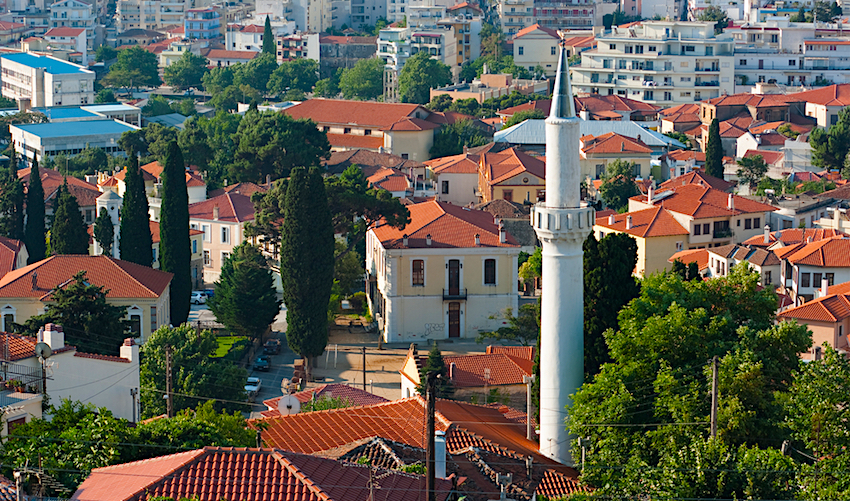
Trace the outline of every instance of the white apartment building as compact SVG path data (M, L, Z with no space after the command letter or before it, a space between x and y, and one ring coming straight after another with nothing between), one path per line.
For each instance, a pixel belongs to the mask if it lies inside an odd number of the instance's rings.
M727 34L714 36L713 22L686 22L652 21L626 29L616 28L597 37L597 48L583 51L581 65L573 68L573 88L580 93L617 95L666 107L705 100L734 92L733 38Z
M264 26L260 25L241 25L231 24L227 26L225 36L225 46L226 50L237 51L253 51L258 52L262 50L263 42Z
M535 5L534 0L499 0L497 7L502 28L504 32L509 35L515 34L522 30L523 28L534 24L534 9Z
M191 3L183 0L118 0L116 7L117 32L122 33L132 29L156 30L169 25L182 25L186 10L191 7Z
M286 60L304 58L320 62L320 39L321 35L318 33L299 33L290 35L280 36L276 37L277 61L281 63Z
M34 107L89 104L94 102L94 87L95 73L81 66L51 57L27 53L4 54L0 60L0 72L2 72L2 95L10 99L19 100L29 100L30 105Z
M51 47L72 53L77 52L81 54L80 60L86 64L88 61L88 56L86 32L85 28L76 28L63 27L59 28L52 28L44 34L45 41L49 43Z
M50 5L50 9L49 27L54 28L61 27L86 28L87 48L92 52L98 44L96 38L95 25L96 27L96 15L91 4L78 0L60 0Z
M441 29L415 29L411 27L405 28L387 28L381 30L377 41L378 47L377 52L379 57L383 59L388 68L397 71L401 69L408 58L421 51L427 51L433 59L454 66L457 58L457 43L453 31Z

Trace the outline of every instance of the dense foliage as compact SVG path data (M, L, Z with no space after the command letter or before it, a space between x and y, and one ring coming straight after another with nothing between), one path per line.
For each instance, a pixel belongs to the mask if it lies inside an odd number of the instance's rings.
M87 255L89 250L89 236L76 197L70 193L66 179L57 192L55 197L50 232L50 249L52 254L80 254Z
M439 349L435 343L429 353L426 363L420 370L420 382L417 388L417 392L424 397L427 395L427 375L433 373L436 378L435 385L435 393L437 398L451 398L454 394L454 387L448 373L448 368L445 363Z
M722 179L724 171L723 164L723 148L720 135L719 126L719 121L715 117L709 125L708 136L705 151L706 157L705 170L706 174Z
M452 79L451 70L448 66L432 58L426 50L422 50L411 57L406 61L399 74L398 90L401 102L424 104L430 100L430 89L443 87L451 83Z
M44 197L44 192L39 171L37 159L33 158L26 195L26 220L24 240L28 253L28 265L44 259L46 255L45 204Z
M617 159L607 164L604 175L602 177L602 183L599 188L599 193L607 206L622 213L628 209L629 198L639 193L635 180L635 163L621 159Z
M186 321L189 311L192 285L191 278L191 251L189 235L189 220L188 195L185 177L185 166L180 148L175 140L169 144L165 158L162 176L162 203L160 217L160 270L174 274L170 286L170 312L172 325L179 325Z
M120 259L145 266L150 266L152 262L152 237L149 221L149 206L144 183L136 154L129 152L125 176L125 190L120 215L119 245Z

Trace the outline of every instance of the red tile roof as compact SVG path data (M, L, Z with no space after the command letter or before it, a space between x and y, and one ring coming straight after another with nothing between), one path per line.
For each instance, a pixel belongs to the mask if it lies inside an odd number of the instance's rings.
M197 450L112 466L94 469L71 498L76 501L141 501L156 497L179 499L190 498L200 501L218 501L222 499L236 499L244 501L366 501L370 499L369 482L373 478L377 492L392 492L392 499L403 501L418 501L425 481L423 476L392 470L378 470L374 476L369 473L370 466L338 462L334 460L283 451L234 448L207 447ZM438 478L435 487L441 501L447 497L451 488L451 481Z
M384 146L384 137L376 136L368 136L348 134L340 134L328 133L327 137L331 147L352 149L361 148L376 150Z
M247 61L255 58L260 53L256 51L237 51L233 50L211 49L206 55L207 58L211 60L222 59L227 59Z
M595 47L596 43L595 36L572 36L574 37L569 37L562 40L562 44L568 47L581 47L588 48Z
M656 200L655 204L661 206L670 211L688 215L698 219L703 218L723 217L742 214L775 211L775 207L748 199L737 195L732 195L734 208L728 208L728 197L731 195L719 190L695 184L687 184L683 186L674 186L668 189L673 193L660 200ZM630 200L645 201L645 197L635 196ZM661 195L661 190L656 195Z
M317 99L313 98L286 109L282 112L298 119L302 118L311 119L318 124L343 124L347 126L354 124L361 127L376 129L387 127L406 117L411 116L419 109L423 119L427 116L428 112L418 104L402 104L326 99Z
M781 151L753 150L747 150L743 158L750 158L755 156L760 155L768 166L773 165L785 158L784 157L784 153Z
M582 138L582 142L583 146L582 151L586 154L593 154L597 155L602 154L622 153L641 154L649 154L653 151L642 141L624 136L614 132L610 132L599 136L589 138L586 136Z
M77 178L68 176L67 180L69 188L69 192L77 198L78 204L82 207L96 206L96 198L102 194L97 187L97 186ZM58 172L50 169L39 168L39 173L44 191L45 195L45 202L52 200L55 196L59 188L67 177ZM27 188L29 182L30 168L18 169L17 176ZM52 203L47 205L52 207Z
M678 149L661 156L662 159L669 158L676 161L684 161L693 160L698 163L705 163L706 158L704 152L693 150L688 150Z
M767 246L779 241L786 245L804 243L808 239L814 242L833 237L850 237L850 235L837 230L829 229L803 228L792 228L783 230L771 232L769 235L769 243L765 245L763 235L755 236L743 242L743 245L754 246Z
M397 229L385 224L371 229L385 249L417 248L427 248L427 235L431 235L431 248L468 248L475 247L475 234L480 236L480 247L517 247L517 241L507 232L506 243L499 243L499 228L495 223L492 215L484 211L469 209L444 202L432 201L407 206L412 220L404 229ZM407 247L404 246L403 237L406 233L409 237Z
M151 233L152 239L152 243L158 243L160 240L160 229L159 222L153 221L149 221L149 226ZM189 233L190 237L196 235L200 235L204 233L203 231L195 229L190 228Z
M832 237L826 239L806 244L791 254L785 257L788 261L796 265L802 264L811 266L822 267L850 267L850 237Z
M323 398L340 398L347 399L352 406L370 405L388 402L387 399L358 388L345 384L334 383L321 385L315 388L298 392L291 394L295 397L302 403L312 400L319 400ZM280 412L276 409L281 396L263 401L263 404L267 406L267 410L261 413L263 417L269 417L280 416Z
M20 251L24 245L22 241L4 237L0 237L0 277L15 269L15 268Z
M452 11L464 8L469 8L479 12L483 12L481 8L475 3L463 2L447 8L447 11L451 12Z
M214 220L214 208L219 207L219 215L218 220L228 222L241 222L253 220L255 216L253 203L249 197L240 193L225 193L225 194L189 205L189 215L191 219Z
M534 357L535 349L533 346L509 346L487 345L485 353L490 354L502 353L510 356L516 358L533 361Z
M514 35L514 39L518 39L535 31L539 30L553 38L560 40L561 38L557 32L557 31L552 29L543 27L538 24L534 24L523 29L518 32Z
M375 187L392 192L402 192L408 190L411 186L408 176L399 170L390 168L382 168L366 179L370 187Z
M669 212L658 206L642 210L600 218L596 218L596 225L643 238L677 235L686 235L690 232L683 227ZM631 216L631 229L626 229L627 218ZM610 222L610 217L614 217L614 224Z
M698 115L700 113L701 107L699 103L687 103L660 110L659 114L665 117L673 115L682 114L694 114Z
M261 192L263 193L268 191L268 185L261 185L251 182L240 182L223 187L209 192L208 195L209 198L214 198L226 193L238 193L250 197L256 192Z
M320 34L320 44L333 44L337 45L342 44L356 44L377 45L377 36L333 36Z
M64 286L72 279L74 274L80 271L86 271L86 280L91 284L104 287L107 291L107 298L159 298L171 282L172 274L147 267L101 255L97 256L79 255L55 255L45 259L8 273L0 279L0 297L13 298L39 298L45 301L51 300L50 294L55 288Z
M381 129L383 131L403 131L407 132L418 131L432 130L439 127L439 124L422 119L416 118L405 117L388 126Z
M753 134L762 134L769 131L776 131L781 126L787 124L791 130L800 134L810 132L814 126L810 125L804 125L781 121L776 121L774 122L766 122L749 128L749 131Z
M683 186L689 184L694 184L704 186L708 186L725 192L736 184L707 174L701 169L694 169L689 172L681 176L666 181L659 186L659 189L670 189L676 186ZM704 153L702 153L703 162L705 158ZM699 155L696 159L699 160Z
M97 354L79 352L75 352L74 355L76 357L87 358L99 360L115 362L124 363L130 363L130 360L116 356L112 356Z
M807 302L800 306L788 309L776 315L778 320L788 320L793 319L805 321L835 322L850 317L850 297L846 294L829 294L829 295Z
M489 385L514 385L523 384L523 376L529 376L533 374L533 364L532 360L512 357L503 353L494 353L490 354L447 355L442 358L449 369L450 377L454 385L459 388L470 387L483 387Z
M74 37L86 32L85 28L60 27L56 27L48 30L44 35L44 37L49 37L53 36L58 37ZM25 25L19 25L22 27Z
M668 259L668 262L673 262L678 259L686 265L692 262L696 262L700 271L708 268L709 264L708 249L691 249L677 252Z
M776 133L764 133L760 135L759 140L760 140L759 144L765 146L784 146L785 142L788 138L780 134Z
M548 116L551 106L551 99L538 100L530 101L526 103L501 110L499 110L497 114L508 117L520 111L526 111L537 110L542 112Z
M850 84L837 84L830 86L789 95L791 97L799 101L827 106L839 106L843 107L850 106Z
M7 360L14 362L35 356L35 347L38 342L37 338L33 337L10 333L0 332L0 348L5 352L8 348L8 353L3 353L3 357L8 356ZM76 348L66 345L65 347L54 351L54 353L73 350Z
M764 95L748 93L741 93L737 94L726 95L704 101L707 104L723 106L739 106L744 105L758 107L767 107L786 106L789 100L786 96L776 95L772 94ZM799 101L799 99L790 99L790 101ZM795 94L794 98L800 94Z
M510 148L498 153L482 153L479 163L480 168L486 182L491 186L506 181L515 176L525 173L531 174L542 180L545 180L545 161L539 158L531 156L516 148Z
M22 28L26 28L26 25L21 23L17 23L6 21L0 21L0 30L6 31L11 30Z
M264 26L256 25L246 25L240 27L239 31L245 33L263 33L264 31Z
M18 499L16 487L15 483L0 474L0 501L17 501Z
M426 161L425 164L431 167L434 174L477 174L479 166L479 155L474 155L467 153L463 154L438 158Z
M633 116L648 115L656 115L661 109L660 107L644 102L622 97L615 95L605 95L593 94L587 96L574 98L577 112L583 111L587 111L592 114L604 111L633 111ZM617 114L618 117L622 115Z

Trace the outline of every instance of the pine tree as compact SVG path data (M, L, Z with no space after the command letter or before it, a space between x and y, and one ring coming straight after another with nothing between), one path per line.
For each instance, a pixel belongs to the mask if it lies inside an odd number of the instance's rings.
M0 218L0 235L13 239L23 240L24 231L24 207L25 195L23 185L17 175L17 164L15 150L12 144L10 159L9 168L5 176L0 183Z
M246 242L234 247L232 255L223 263L220 279L215 284L215 295L206 303L219 321L228 329L251 338L260 338L274 320L280 310L280 302L277 298L272 276L265 259L258 248Z
M119 255L121 259L145 266L152 266L152 238L149 222L149 207L143 179L141 173L137 156L131 152L128 152L128 164L126 170L125 180L126 188L122 202L119 237Z
M181 151L176 141L172 140L167 147L162 175L162 208L160 218L160 269L174 274L170 290L170 312L173 325L180 325L186 321L189 312L192 286L190 273L191 257L189 230L188 194L185 179L185 166Z
M106 207L101 207L100 212L95 221L93 233L96 241L99 243L102 248L102 255L112 256L112 247L114 243L114 231L113 222Z
M45 209L44 192L40 177L37 160L33 158L26 198L26 222L24 240L28 253L28 265L44 259L46 252Z
M435 344L429 353L426 363L420 371L420 384L416 387L419 394L425 397L427 388L427 375L432 372L440 376L436 381L435 385L436 395L439 398L451 398L454 393L454 387L451 380L448 376L448 369L443 359L441 352Z
M263 54L268 54L276 56L275 42L274 37L272 30L269 16L267 15L266 17L264 29L262 51Z
M722 164L723 152L719 129L719 121L715 117L712 121L709 127L709 133L705 151L706 155L705 172L709 175L723 179L723 162Z
M76 197L69 192L67 178L57 193L50 232L50 246L53 254L82 254L87 255L89 250L89 237Z
M318 169L298 167L292 170L284 204L284 221L281 233L281 275L283 286L283 298L287 308L287 342L293 351L304 357L309 371L310 359L319 355L324 351L328 337L328 307L333 280L334 258L334 242L332 222L323 180Z

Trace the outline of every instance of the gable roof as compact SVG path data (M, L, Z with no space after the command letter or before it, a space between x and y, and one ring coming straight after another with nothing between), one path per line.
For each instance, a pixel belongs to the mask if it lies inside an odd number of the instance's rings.
M0 277L15 269L19 253L25 247L22 241L0 236Z
M469 8L479 12L483 12L481 8L475 3L464 2L452 6L447 8L447 11L452 12L450 11L458 10L464 8Z
M668 210L696 218L707 218L728 216L751 213L766 212L777 210L775 207L732 194L728 194L720 190L695 184L687 184L682 186L674 186L668 189L669 194L654 203ZM646 197L636 196L629 199L644 202ZM733 202L733 209L728 208L728 199L731 195ZM657 192L657 196L667 192Z
M236 192L229 192L210 199L194 203L189 205L189 216L191 219L214 220L214 208L218 206L219 210L218 220L228 222L241 222L253 220L255 216L254 209L254 205L249 196Z
M337 151L331 152L330 158L326 160L322 159L322 163L327 169L329 174L337 174L341 173L348 167L355 164L365 171L370 167L400 168L419 167L423 167L425 164L409 159L405 159L400 156L382 152L378 152L367 149L358 148L344 151Z
M509 201L502 198L498 198L487 202L475 205L474 208L480 210L485 211L491 214L495 217L503 220L518 219L528 221L530 216L531 207L519 202Z
M675 161L684 161L693 160L697 163L705 163L706 157L704 152L693 150L678 149L665 154L660 157L662 159L671 159ZM728 182L706 175L707 177L727 183ZM665 182L665 183L673 180L672 179ZM680 177L688 175L688 173Z
M669 212L660 206L623 214L612 214L608 217L596 218L596 225L643 238L677 235L686 235L690 232L683 227ZM631 217L631 227L626 230L626 225L628 217ZM615 219L612 225L611 218Z
M399 132L397 131L410 132L432 130L438 128L440 125L431 121L413 117L404 117L387 127L381 128L382 131L392 131Z
M454 355L444 355L444 361L449 370L449 375L452 382L457 388L472 387L483 387L489 385L516 385L523 384L523 376L531 376L533 372L533 360L510 356L505 353L486 353L484 354Z
M268 185L261 185L251 182L239 182L241 183L236 183L208 192L208 198L214 198L226 193L238 193L249 197L258 192L264 193L268 191Z
M478 174L479 162L480 156L467 153L462 154L438 158L426 161L425 164L429 166L434 174Z
M768 165L773 165L785 158L784 157L784 153L781 151L753 150L747 150L743 158L750 158L756 156L762 156L764 162Z
M850 296L844 292L837 294L832 294L806 302L802 305L792 308L783 311L777 315L777 320L782 320L793 319L806 321L836 322L850 317Z
M370 136L349 134L326 133L330 145L335 148L358 149L368 149L377 150L383 147L384 143L384 139L379 136Z
M67 284L78 271L86 271L86 280L91 284L104 287L107 291L106 298L159 298L171 282L173 274L105 256L71 255L55 255L8 273L0 279L0 297L13 298L38 298L44 301L51 301L51 291Z
M790 229L780 230L769 233L768 243L764 243L764 236L762 235L752 237L743 242L743 245L764 247L773 245L778 241L786 245L796 244L807 241L808 238L813 242L837 236L850 237L848 234L832 229L806 228L788 228Z
M850 183L847 183L836 188L832 190L826 191L816 196L816 198L830 198L846 200L850 200Z
M348 126L354 125L368 128L379 129L390 126L401 119L411 116L418 110L423 110L423 119L429 112L417 104L404 104L371 102L314 98L292 106L282 111L296 119L310 119L319 124L338 124Z
M667 261L671 263L678 260L687 265L692 262L696 262L700 271L707 269L709 266L709 262L708 249L689 249L680 251L672 255Z
M221 499L238 499L242 501L366 501L370 499L370 482L380 492L392 492L392 499L403 501L417 501L425 482L423 476L392 470L378 470L375 475L370 474L370 466L339 462L329 459L277 450L211 447L140 461L94 469L70 499L77 501L140 501L156 497L167 497L175 499L192 498L201 501L217 501ZM450 480L436 479L437 499L444 500L453 486Z
M586 136L581 140L584 145L582 151L586 154L607 154L620 153L643 154L651 154L652 150L642 141L624 136L614 132L610 132L599 136L589 138Z
M536 31L539 31L557 40L561 39L557 31L549 28L543 27L538 24L534 24L521 30L514 35L514 39L518 39L530 34Z
M255 51L240 51L234 50L212 49L205 55L209 59L227 59L250 60L258 56L259 52Z
M820 267L850 267L850 237L838 237L827 238L819 241L809 243L804 245L796 251L785 257L788 261L796 265L806 265Z
M61 27L55 27L48 30L43 36L46 37L74 37L79 35L87 31L83 28Z
M797 100L826 106L839 106L843 107L850 106L850 84L836 84L825 87L808 91L801 92L789 95Z
M97 197L102 194L97 186L80 179L70 176L65 176L58 172L51 169L39 168L39 174L44 192L44 198L45 202L52 200L55 196L61 185L67 180L70 193L76 197L78 204L82 207L95 206ZM17 177L24 185L28 189L31 168L26 168L17 170ZM52 204L47 204L47 208L52 208Z
M418 248L464 248L475 247L475 235L479 235L481 247L516 247L518 242L507 232L506 243L499 243L499 228L495 223L492 215L486 212L457 206L449 203L432 200L407 206L410 213L410 222L404 229L397 229L385 224L376 227L372 230L385 249ZM408 246L404 246L403 240L404 234L408 235ZM431 245L427 246L427 235L431 235Z
M515 106L500 110L497 113L502 116L509 117L520 111L525 111L538 110L548 116L551 106L551 99L542 99L540 100L533 100L520 105Z
M301 391L291 394L303 403L313 400L319 400L323 398L339 398L348 400L352 406L369 405L387 402L387 399L358 388L345 384L334 383L321 385L315 388ZM263 417L271 417L280 415L277 406L282 396L263 401L263 404L267 406L267 410L261 412Z
M366 179L370 187L375 187L392 192L400 192L407 191L411 186L409 178L399 170L390 168L381 168Z
M539 178L545 180L545 162L539 158L533 157L516 148L510 148L498 153L483 153L480 158L479 164L485 180L491 186L502 182L526 172Z

